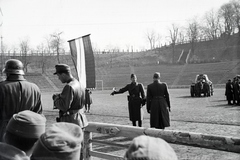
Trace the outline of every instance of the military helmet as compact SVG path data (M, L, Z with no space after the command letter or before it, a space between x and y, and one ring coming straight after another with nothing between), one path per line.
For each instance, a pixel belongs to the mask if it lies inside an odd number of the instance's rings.
M10 59L5 62L5 67L2 72L5 73L9 74L24 75L23 67L23 63L19 60L15 59Z

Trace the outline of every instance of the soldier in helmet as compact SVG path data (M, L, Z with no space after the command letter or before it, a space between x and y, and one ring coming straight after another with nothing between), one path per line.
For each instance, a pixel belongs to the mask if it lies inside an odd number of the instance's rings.
M42 113L42 109L41 94L40 90L36 84L28 82L24 77L23 65L22 62L16 59L10 59L6 61L4 70L3 71L6 75L6 80L0 82L0 143L2 140L3 134L5 133L6 127L9 121L13 115L21 111L26 110L30 110L37 113Z

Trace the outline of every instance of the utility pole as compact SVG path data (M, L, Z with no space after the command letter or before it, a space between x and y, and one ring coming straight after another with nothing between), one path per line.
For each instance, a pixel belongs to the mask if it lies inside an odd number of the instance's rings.
M3 37L1 35L0 39L1 37L1 44L0 42L1 46L0 48L1 52L1 70L2 70L4 66L3 63L4 63L3 60L3 50L2 41ZM1 74L2 75L3 75L2 71Z
M1 69L2 70L4 66L3 57L3 49L2 38L3 40L2 33L2 28L3 22L2 18L3 20L2 16L3 18L3 14L0 6L0 15L1 21L0 19L1 23L0 21L1 24L0 25L1 31L0 29L1 33L0 31L1 35L1 38L0 36L1 40L1 44L0 42L1 47L0 45L1 55L1 67L0 65ZM3 75L2 71L1 74L2 75Z

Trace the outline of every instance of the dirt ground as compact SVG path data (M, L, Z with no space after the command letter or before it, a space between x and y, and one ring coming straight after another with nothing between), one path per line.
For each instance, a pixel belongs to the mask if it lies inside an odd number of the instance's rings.
M213 97L190 97L189 87L185 89L169 89L171 105L171 126L165 129L170 130L179 130L183 131L226 136L239 137L240 133L240 106L234 106L236 105L229 106L224 95L224 88L215 88ZM87 117L89 121L94 122L111 123L125 125L132 125L128 118L127 101L127 93L125 94L110 96L111 91L107 90L102 91L92 91L93 105L92 103L90 113L87 113ZM201 148L174 144L170 144L176 152L179 160L236 160L240 159L240 154ZM47 118L47 127L53 122L54 124L58 111L52 109L52 102L51 98L53 93L47 92L49 93L44 92L42 96L43 101L44 113ZM97 151L102 151L113 154L122 155L124 154L125 150L114 147L108 147L101 145L93 145L93 149ZM144 105L144 114L143 127L149 127L149 115L146 111L146 107ZM94 135L94 138L99 139L110 140L114 137L108 136L104 136ZM114 140L124 144L129 144L129 139L124 139L120 138ZM98 159L97 157L92 159Z

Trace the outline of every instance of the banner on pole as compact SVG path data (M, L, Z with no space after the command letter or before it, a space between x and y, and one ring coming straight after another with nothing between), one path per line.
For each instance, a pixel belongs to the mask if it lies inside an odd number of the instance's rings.
M95 88L96 83L95 74L95 62L94 58L93 51L90 38L90 34L71 40L67 41L69 42L72 59L77 73L78 79L82 84L84 87L89 88Z

